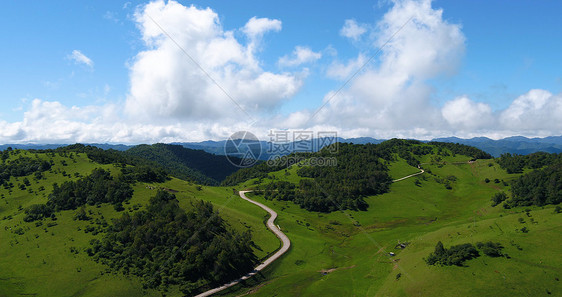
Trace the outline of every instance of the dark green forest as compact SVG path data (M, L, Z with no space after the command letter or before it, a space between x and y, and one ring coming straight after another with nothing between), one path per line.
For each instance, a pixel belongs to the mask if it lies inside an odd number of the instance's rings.
M340 143L327 147L316 153L289 155L286 159L296 162L312 158L333 158L337 161L335 166L302 166L298 164L292 166L301 166L297 173L302 178L298 185L290 185L285 182L274 181L265 187L264 192L266 199L289 200L310 211L327 212L346 209L359 210L366 210L368 206L363 197L377 195L387 192L392 181L386 165L389 161L395 161L397 156L406 160L410 166L417 167L420 163L420 157L435 153L445 156L453 154L461 154L477 158L492 158L489 154L469 146L457 144L433 142L429 145L419 141L411 140L392 139L378 144L358 144ZM271 161L254 167L240 170L225 180L224 185L232 185L251 178L263 179L272 171L277 171L292 164L279 162L271 166Z
M164 191L160 191L151 198L146 210L138 211L131 215L125 213L109 227L104 238L100 241L95 239L91 243L92 247L86 251L96 260L126 274L133 274L143 278L145 287L165 290L170 285L179 285L184 294L193 295L217 285L225 283L251 271L257 262L251 248L253 244L250 232L238 233L232 230L213 208L211 203L200 201L193 204L191 209L187 212L178 206L178 201L174 195Z
M504 154L496 159L500 166L510 174L523 173L525 169L533 169L511 182L511 192L512 196L509 200L506 194L498 193L492 197L492 206L497 205L504 201L503 207L508 208L519 206L529 206L534 205L541 206L549 204L558 204L562 202L562 154L539 152L528 155Z
M512 182L511 186L512 198L507 200L506 201L506 207L537 205L540 206L548 204L558 204L562 202L562 161L542 169L536 169L520 177Z
M160 143L152 145L142 145L136 146L126 151L126 154L152 161L167 169L169 173L177 178L191 180L204 185L217 185L227 177L239 169L239 168L230 163L228 159L224 156L213 155L202 150L197 150L189 149L179 145L173 145Z
M549 165L553 164L557 162L562 162L562 154L539 152L526 155L511 154L509 153L503 154L498 158L496 159L499 165L509 173L522 173L525 168L530 169L538 169L543 167Z

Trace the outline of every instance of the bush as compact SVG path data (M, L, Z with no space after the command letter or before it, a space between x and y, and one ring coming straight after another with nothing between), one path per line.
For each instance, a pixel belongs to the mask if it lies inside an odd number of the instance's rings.
M25 209L25 214L26 214L23 220L26 222L31 222L36 220L40 220L44 218L50 217L53 213L53 209L50 207L44 204L35 204L30 206Z
M501 192L494 194L491 199L492 203L491 205L494 206L496 206L504 201L508 198L505 192Z
M503 256L503 254L501 250L504 248L500 243L496 243L489 241L484 243L480 242L476 244L479 249L486 255L492 257L498 257Z

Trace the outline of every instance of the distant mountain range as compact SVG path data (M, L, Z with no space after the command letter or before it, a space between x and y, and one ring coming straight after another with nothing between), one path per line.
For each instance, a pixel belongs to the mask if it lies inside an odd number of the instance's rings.
M468 139L463 139L455 137L441 138L434 139L434 141L459 143L475 147L487 152L495 157L499 157L502 153L508 153L524 155L540 151L551 153L562 153L562 136L553 136L542 138L528 138L520 136L515 136L498 140L494 140L484 137L479 137Z
M479 137L468 139L464 139L455 137L439 138L434 139L431 141L458 143L473 146L482 150L496 157L504 153L508 153L524 155L540 151L551 153L562 153L562 136L553 136L542 138L529 138L521 136L515 136L497 140L484 137ZM259 159L266 160L271 156L278 154L282 155L292 151L298 147L303 148L309 148L314 152L336 141L341 142L360 144L372 143L377 144L383 142L383 139L377 139L370 137L349 138L345 139L339 137L330 139L294 142L289 143L284 148L284 152L277 150L271 142L265 141L260 141L261 148L261 152L256 152L256 155L260 155ZM202 150L209 153L217 155L225 155L225 148L226 140L218 141L209 140L201 142L183 142L171 143L195 150ZM0 150L4 150L9 147L23 149L52 149L66 145L68 144L5 144L0 146ZM135 146L134 145L114 144L101 144L95 143L90 145L105 149L112 149L120 151L125 151Z

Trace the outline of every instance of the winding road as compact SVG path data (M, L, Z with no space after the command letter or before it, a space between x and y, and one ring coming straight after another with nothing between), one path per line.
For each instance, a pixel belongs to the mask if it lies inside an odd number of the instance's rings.
M251 272L234 281L213 289L207 291L195 296L196 297L204 297L209 296L236 285L242 281L248 279L267 267L269 265L279 258L289 250L291 243L288 237L274 224L277 214L275 211L263 204L247 198L245 194L251 191L240 191L239 194L241 198L249 202L258 206L266 211L271 215L267 222L267 227L282 241L282 247L273 255L259 265ZM420 172L413 174L394 180L393 182L401 181L411 177L425 173L424 169L418 166Z
M416 176L424 173L425 172L424 169L422 169L419 165L418 168L420 171L420 172L406 176L395 180L393 180L393 182L397 182L400 181Z
M248 279L260 271L264 269L269 265L280 257L289 250L291 243L289 239L274 223L274 222L277 217L277 213L270 208L261 203L257 202L246 197L246 193L251 191L240 191L239 194L241 198L260 207L265 210L271 215L267 222L267 227L280 239L282 243L282 247L273 255L259 265L251 272L245 275L238 279L226 284L216 288L209 290L198 295L195 297L201 297L210 296L223 290L233 286L239 283L244 280Z

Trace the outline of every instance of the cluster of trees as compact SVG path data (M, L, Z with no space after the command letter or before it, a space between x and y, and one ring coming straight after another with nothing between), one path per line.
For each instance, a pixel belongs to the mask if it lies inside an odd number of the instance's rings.
M111 203L117 206L123 202L131 198L133 193L133 189L127 180L121 176L114 178L109 171L99 168L93 170L92 174L75 181L67 181L59 186L57 183L53 184L53 190L48 199L47 205L51 207L56 211L74 209L86 204L93 205L104 203Z
M506 207L537 205L540 206L548 204L558 204L562 202L562 162L558 162L543 169L536 169L528 173L521 176L517 179L511 182L512 199L506 200Z
M365 202L364 197L383 193L387 191L391 180L387 168L381 160L377 145L358 145L343 143L338 148L336 163L329 166L303 166L296 172L302 178L297 187L291 183L283 181L275 181L265 185L265 199L289 200L310 211L330 212L342 209L366 210L369 205ZM329 149L325 149L313 154L302 154L298 156L303 160L308 157L323 158L335 157ZM293 158L289 158L286 160L300 160Z
M489 154L475 147L457 143L435 142L429 142L428 144L436 146L442 149L446 149L450 150L453 154L460 155L464 155L469 156L475 159L490 159L493 157Z
M491 201L492 201L491 206L496 206L503 202L504 201L508 199L508 197L506 193L504 192L499 192L497 193L496 193L492 196Z
M562 162L562 154L558 154L554 153L553 154L542 152L538 152L527 155L522 155L506 153L501 155L497 160L498 164L510 174L515 173L522 173L524 168L534 169L538 169L551 164Z
M6 184L10 179L10 177L17 177L26 176L35 173L39 172L40 173L48 170L51 168L51 164L47 160L36 159L20 156L21 157L11 160L2 159L0 166L0 184ZM1 154L6 155L7 151Z
M124 177L130 180L146 182L161 182L165 181L168 175L172 171L170 168L166 168L148 159L112 149L105 150L94 146L79 144L71 145L54 149L40 150L36 151L54 155L56 153L63 155L75 153L83 153L87 155L89 159L96 163L103 164L117 164L121 166ZM184 176L180 174L179 178ZM189 168L184 170L190 170Z
M496 257L505 256L502 252L503 246L499 243L495 243L491 241L485 242L478 242L475 247L473 244L468 243L451 246L449 249L444 248L443 243L440 241L436 244L434 252L430 253L428 257L423 260L429 265L439 265L450 266L454 265L459 266L463 266L464 262L471 259L481 256L476 247L486 255L492 257Z
M193 150L179 145L165 144L160 143L151 145L138 145L126 151L127 155L133 156L152 161L167 169L169 173L178 178L191 180L204 185L217 185L228 176L238 170L239 168L235 166L224 156L213 155L202 150Z
M192 209L187 212L178 206L178 201L174 195L160 190L149 202L146 210L138 211L131 215L125 213L110 226L102 240L91 240L91 246L87 251L94 259L126 274L132 274L144 278L144 287L164 289L171 285L179 285L182 292L187 295L194 295L209 288L235 279L251 271L258 261L252 251L252 243L250 232L238 233L232 230L213 208L211 203L201 201L193 204Z
M476 148L460 144L435 142L428 144L414 140L393 139L377 144L358 144L339 143L336 151L333 145L314 153L290 154L279 161L288 160L292 162L265 162L250 168L243 169L226 178L222 185L231 186L252 178L262 179L267 177L268 173L284 169L301 160L313 158L335 158L337 164L333 166L304 166L297 171L298 175L302 178L297 187L291 186L283 182L272 182L266 186L266 198L271 199L290 200L308 210L323 212L329 212L341 209L366 210L368 206L363 197L381 194L387 192L392 181L385 163L396 160L397 156L405 160L412 166L417 167L422 156L438 153L444 156L451 154L461 154L477 158L491 158L490 155Z
M138 165L140 166L129 167L125 167L121 169L122 174L125 180L129 182L139 181L142 182L153 182L158 183L165 182L168 178L168 174L163 168L159 167L154 168L146 165Z
M37 152L52 153L83 153L87 155L89 159L96 163L103 164L120 164L137 165L145 163L145 161L138 158L134 158L125 154L123 152L112 149L105 150L94 146L77 143L77 144L70 145L54 149L40 150Z
M26 222L29 222L37 220L41 220L45 218L51 217L54 213L52 207L45 204L35 204L31 205L25 209L25 215L23 220Z
M265 186L264 193L264 197L269 200L293 201L295 200L295 184L285 181L273 181Z
M486 255L492 257L497 257L504 256L502 250L504 247L499 243L495 243L491 241L487 241L489 242L481 243L483 242L479 242L475 245Z
M117 177L113 177L109 171L100 168L94 169L90 175L81 178L75 181L67 181L60 185L54 182L52 192L49 196L46 204L37 204L29 206L25 211L26 215L24 221L29 222L42 219L51 216L57 211L75 209L85 205L98 205L104 203L110 203L114 205L115 209L119 211L123 209L122 203L130 199L134 193L131 184L137 181L150 182L163 182L167 177L166 173L160 168L152 168L145 166L138 167L125 167Z
M465 261L478 257L480 255L477 249L472 244L468 243L452 246L448 249L445 249L441 241L439 241L436 245L434 252L429 254L429 255L425 260L428 265L439 265L452 266L450 265L462 266Z
M366 210L368 205L363 198L367 196L386 193L392 180L388 173L388 169L381 158L381 153L378 145L357 145L342 143L339 147L336 166L307 166L300 168L297 172L299 176L312 179L302 179L299 184L299 190L295 198L295 203L308 210L325 212L329 212L342 209ZM322 151L317 154L321 157L329 157L329 152Z

